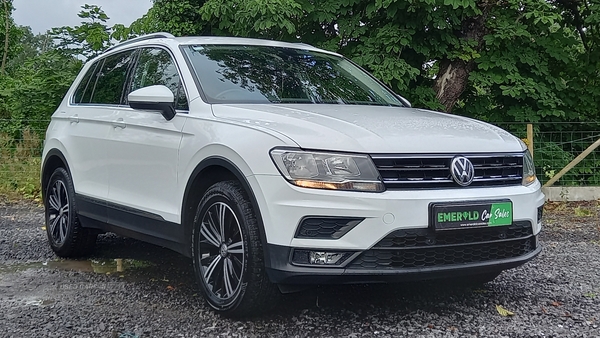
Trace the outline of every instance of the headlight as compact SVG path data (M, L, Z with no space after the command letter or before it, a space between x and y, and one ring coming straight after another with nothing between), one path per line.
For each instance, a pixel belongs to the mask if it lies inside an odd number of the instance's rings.
M310 152L298 150L273 149L270 153L275 164L284 177L291 183L298 186L309 188L373 192L383 192L385 188L379 177L379 173L368 155L354 155L319 152Z
M526 150L524 153L523 160L523 178L522 183L525 187L526 186L530 185L536 181L536 177L534 164L532 156L529 151L530 150Z

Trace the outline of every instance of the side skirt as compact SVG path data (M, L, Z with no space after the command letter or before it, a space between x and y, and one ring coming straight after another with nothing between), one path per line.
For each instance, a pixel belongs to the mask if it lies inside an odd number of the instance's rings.
M132 238L167 248L175 251L189 257L190 249L185 247L184 234L184 230L182 225L164 220L162 216L148 212L93 198L78 194L76 194L77 208L77 212L81 222L84 227L94 228L107 232L112 232L122 236Z

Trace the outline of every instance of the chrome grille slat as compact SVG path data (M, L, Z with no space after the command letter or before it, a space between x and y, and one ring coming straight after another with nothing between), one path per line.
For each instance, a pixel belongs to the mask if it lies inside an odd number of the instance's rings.
M428 167L402 167L398 168L390 167L384 167L381 169L396 171L409 171L417 169L424 171L444 170L448 170L448 168L447 167L443 167L439 168L439 167L434 168Z
M436 155L372 155L373 160L385 184L388 189L409 189L454 188L461 188L451 179L450 165L453 158L460 154ZM508 186L521 184L523 165L523 154L511 154L479 154L463 155L471 161L475 170L475 176L471 186Z
M495 165L497 166L489 165L485 166L479 165L474 165L475 170L476 169L480 169L484 170L489 169L505 169L520 168L523 166L515 164L517 165Z

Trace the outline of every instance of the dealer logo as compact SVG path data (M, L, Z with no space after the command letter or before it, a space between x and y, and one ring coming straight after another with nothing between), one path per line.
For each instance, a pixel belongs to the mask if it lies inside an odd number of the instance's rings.
M461 156L457 156L452 160L450 169L452 177L456 183L457 183L461 186L467 186L471 184L474 178L474 169L473 165L470 160L465 157Z

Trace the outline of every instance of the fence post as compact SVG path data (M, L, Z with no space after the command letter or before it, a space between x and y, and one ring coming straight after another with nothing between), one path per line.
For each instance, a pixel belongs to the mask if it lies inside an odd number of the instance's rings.
M533 125L531 124L527 124L527 145L530 152L533 158L534 153L533 138Z
M579 155L562 169L559 173L554 176L547 182L542 187L548 187L552 185L557 181L565 174L574 167L592 152L598 147L600 146L600 138L597 140Z

